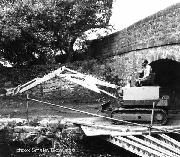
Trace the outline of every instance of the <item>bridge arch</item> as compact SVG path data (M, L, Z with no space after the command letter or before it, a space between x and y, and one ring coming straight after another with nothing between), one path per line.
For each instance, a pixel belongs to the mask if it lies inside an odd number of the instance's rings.
M180 20L180 3L169 7L153 15L141 20L130 26L118 32L112 34L103 38L94 40L87 43L88 47L88 53L91 57L102 60L112 69L112 74L116 74L120 78L126 80L130 76L133 86L136 79L136 75L141 69L141 65L144 59L147 59L151 65L153 70L156 74L155 79L155 83L161 87L166 88L170 91L176 92L176 97L179 110L180 108L180 34L180 22L176 22Z
M180 62L176 61L177 60L167 59L161 59L151 62L150 64L152 68L152 70L155 74L155 84L156 84L162 87L175 88L180 88Z

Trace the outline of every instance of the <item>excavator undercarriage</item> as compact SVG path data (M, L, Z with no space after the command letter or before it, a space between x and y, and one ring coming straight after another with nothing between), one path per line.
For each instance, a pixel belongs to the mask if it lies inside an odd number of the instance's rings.
M159 125L163 125L167 123L168 115L168 103L169 97L168 95L164 95L160 98L159 94L160 88L157 86L146 86L142 87L132 87L125 89L124 87L123 92L123 96L121 100L114 106L111 105L110 102L104 103L102 106L102 112L115 119L123 120L127 121L143 123L151 123ZM113 121L113 123L118 124L119 124L119 122Z

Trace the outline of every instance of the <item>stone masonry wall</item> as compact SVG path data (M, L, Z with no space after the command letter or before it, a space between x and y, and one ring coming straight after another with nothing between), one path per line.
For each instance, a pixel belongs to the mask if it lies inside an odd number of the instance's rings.
M141 70L141 65L144 59L147 59L149 62L150 63L157 60L162 59L170 59L175 60L180 62L180 45L169 45L167 46L157 47L146 49L136 51L128 52L130 53L125 53L121 55L116 55L118 56L110 57L114 60L108 65L113 69L114 69L114 73L118 75L119 77L124 79L124 80L128 79L129 76L131 76L134 82L137 76L136 73L137 72ZM180 73L180 71L177 71L177 73ZM176 69L179 70L180 70L180 69Z
M119 55L127 52L149 48L162 46L167 45L177 44L180 43L180 3L177 4L159 12L140 21L120 31L105 37L101 39L94 40L89 42L89 48L88 50L90 55L95 57L102 56L108 57L109 56Z

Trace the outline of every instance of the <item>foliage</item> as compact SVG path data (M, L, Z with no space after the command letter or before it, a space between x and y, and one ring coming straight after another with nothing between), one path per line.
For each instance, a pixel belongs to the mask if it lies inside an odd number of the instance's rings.
M75 41L79 37L85 32L90 29L95 28L108 28L108 23L111 15L112 1L114 0L5 0L0 2L1 6L0 10L1 14L0 19L0 38L1 42L0 46L1 54L7 59L15 64L20 65L29 63L31 64L41 60L41 63L47 63L47 56L55 56L57 51L65 51L68 56L68 61L70 61L73 54L73 46Z

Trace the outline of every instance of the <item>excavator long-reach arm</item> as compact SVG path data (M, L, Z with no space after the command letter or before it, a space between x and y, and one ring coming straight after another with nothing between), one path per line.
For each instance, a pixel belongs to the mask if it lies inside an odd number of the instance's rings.
M60 78L65 79L72 82L76 84L78 84L95 92L100 93L104 93L112 97L116 98L114 95L106 91L99 88L98 86L102 86L114 88L117 88L117 86L113 84L107 82L96 78L90 75L86 75L81 73L74 70L72 70L64 66L40 78L36 78L24 84L20 85L17 86L17 87L7 90L6 96L7 95L15 95L19 93L22 93L38 85L51 79L55 77L59 77Z

